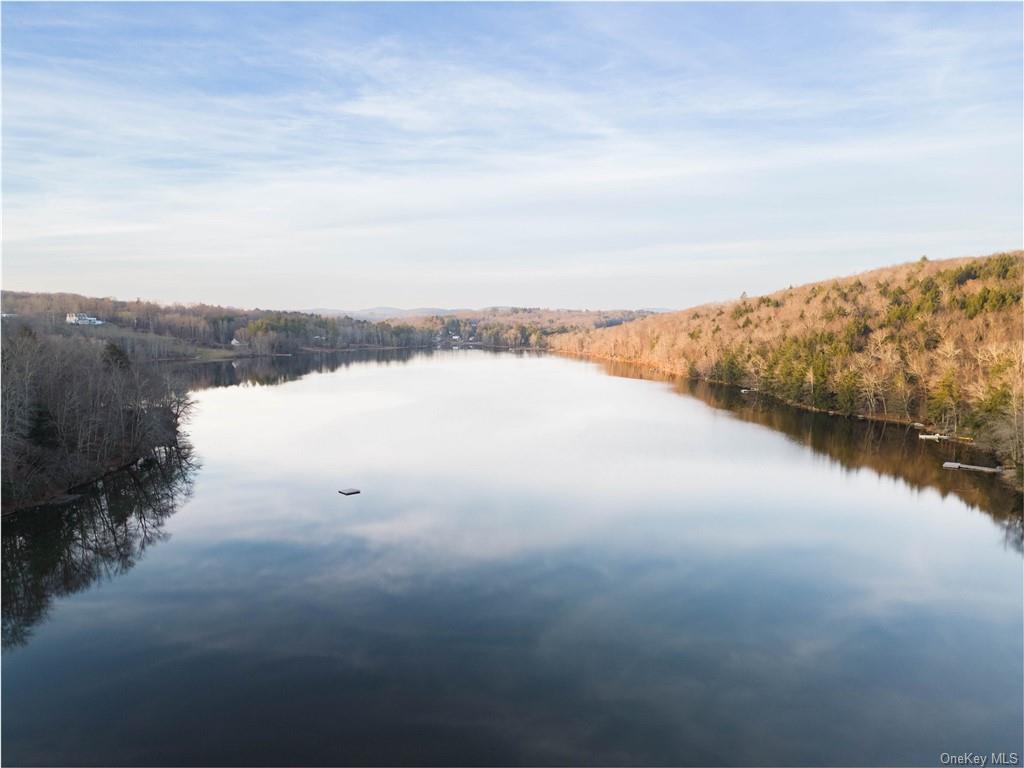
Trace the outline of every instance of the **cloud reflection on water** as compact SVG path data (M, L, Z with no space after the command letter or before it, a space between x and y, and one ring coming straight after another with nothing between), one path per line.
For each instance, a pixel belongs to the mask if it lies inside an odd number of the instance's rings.
M22 762L57 761L291 764L360 763L600 764L919 763L970 737L1009 751L1020 738L1021 607L1020 554L1002 544L1001 531L956 495L845 464L786 436L672 391L663 383L595 375L595 366L562 359L472 352L412 357L400 366L363 362L277 385L204 389L190 432L203 465L190 500L164 526L174 538L104 588L66 598L30 644L4 660L5 747ZM65 701L55 709L42 669L60 667ZM84 701L103 701L133 727L113 729ZM67 728L59 739L33 726L33 718ZM350 484L364 493L345 499L335 491Z

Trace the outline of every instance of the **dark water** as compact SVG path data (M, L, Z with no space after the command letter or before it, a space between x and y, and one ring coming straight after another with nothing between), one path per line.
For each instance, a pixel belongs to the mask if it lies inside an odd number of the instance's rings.
M947 448L923 443L904 430L792 411L721 389L640 379L642 373L550 357L448 352L243 362L188 368L199 404L184 447L153 466L110 478L75 505L14 516L3 523L3 764L439 764L938 764L942 753L1022 752L1022 576L1020 498L989 478L941 471ZM336 490L350 485L363 494L342 498Z

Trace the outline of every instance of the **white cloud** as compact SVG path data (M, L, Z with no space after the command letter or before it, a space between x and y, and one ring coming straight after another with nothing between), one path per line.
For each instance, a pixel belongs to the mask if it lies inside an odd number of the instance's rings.
M1020 96L1005 98L1006 46L1016 34L1002 30L987 56L979 41L992 25L931 27L912 15L868 13L875 49L863 55L863 77L840 73L824 85L805 72L764 79L750 70L716 72L695 58L654 40L649 51L613 36L601 82L582 83L572 70L537 73L520 65L532 52L508 43L493 53L412 43L399 34L347 43L302 27L266 37L229 39L219 47L197 40L166 42L141 60L137 73L117 69L120 59L70 67L77 60L51 50L13 51L5 33L4 272L6 287L274 306L405 304L684 305L929 254L935 258L1019 246L1021 197ZM240 62L272 81L265 68L294 73L294 81L244 89L195 85L215 61ZM729 45L707 38L704 52L730 59ZM543 44L573 46L562 26ZM650 70L623 60L643 54L656 63ZM729 291L739 263L750 278Z

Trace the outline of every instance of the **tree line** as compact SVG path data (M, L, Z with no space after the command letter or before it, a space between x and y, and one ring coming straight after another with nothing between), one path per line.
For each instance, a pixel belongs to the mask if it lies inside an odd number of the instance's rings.
M536 307L493 307L487 309L461 311L453 315L420 318L417 325L435 329L435 341L444 343L461 342L477 343L483 346L506 349L547 349L549 337L587 329L617 326L647 316L651 312L630 310L607 310L603 311L544 309Z
M190 400L165 369L133 358L114 343L97 339L40 334L27 325L4 321L0 354L0 492L5 510L40 502L140 458L151 456L158 448L176 444L179 425L190 409Z
M1016 251L982 258L916 262L840 279L784 290L768 295L655 316L619 327L554 336L548 341L554 350L578 355L637 363L675 374L756 389L794 404L837 413L925 423L945 433L971 437L1019 469L1024 461L1024 362L1021 306L1024 252Z
M647 316L649 312L628 310L597 311L583 310L552 310L533 307L498 307L460 312L456 315L432 316L377 322L344 316L328 316L304 312L236 308L204 304L167 306L139 299L128 301L63 293L2 292L3 311L31 323L41 332L68 335L108 336L116 345L148 358L194 357L200 347L226 348L234 346L251 355L287 354L305 350L376 348L412 349L452 343L456 340L498 348L546 348L548 337L588 328L610 327ZM65 324L66 313L85 313L103 321L107 325L78 328Z
M143 300L126 301L64 293L33 293L4 291L2 297L4 312L31 319L46 326L49 332L66 332L64 320L67 313L82 312L96 317L136 337L144 334L172 338L191 346L228 347L235 339L256 354L292 353L305 348L339 349L357 347L387 347L406 348L430 345L434 335L428 328L418 328L406 323L373 322L345 317L328 317L302 312L236 308L204 304L167 306Z

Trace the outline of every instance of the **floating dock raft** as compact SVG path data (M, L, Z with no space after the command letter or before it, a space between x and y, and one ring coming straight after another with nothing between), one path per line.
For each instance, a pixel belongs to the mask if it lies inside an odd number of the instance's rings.
M360 494L361 490L354 488L345 488L347 489L342 489L338 491L341 494L347 496L353 495Z
M1004 470L1000 467L985 467L974 465L964 464L957 462L948 461L943 464L943 469L958 470L963 470L976 471L985 473L996 474L1000 473Z

